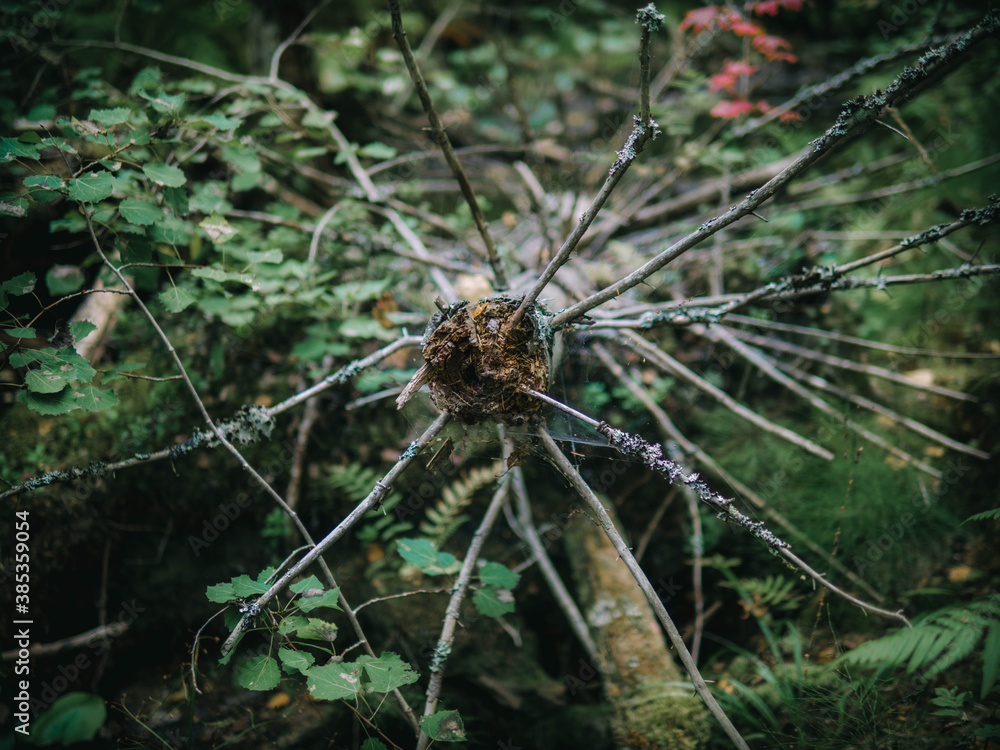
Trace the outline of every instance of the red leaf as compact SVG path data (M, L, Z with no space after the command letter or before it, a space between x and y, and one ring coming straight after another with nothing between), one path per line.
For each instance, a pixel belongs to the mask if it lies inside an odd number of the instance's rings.
M680 27L682 31L691 28L696 33L700 32L712 24L719 16L721 8L714 6L707 6L696 10L688 11Z
M743 100L735 101L722 101L716 104L709 113L713 116L724 119L732 119L744 114L749 114L753 108L750 102Z

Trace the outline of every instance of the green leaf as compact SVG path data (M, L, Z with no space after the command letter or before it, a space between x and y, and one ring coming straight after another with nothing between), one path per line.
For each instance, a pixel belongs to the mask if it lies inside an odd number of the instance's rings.
M303 651L297 651L286 648L279 648L279 655L283 670L288 674L292 674L295 672L305 673L310 667L314 666L315 660L313 654Z
M496 588L512 589L516 587L520 577L519 574L513 571L501 564L493 562L487 562L479 569L479 577L482 583L488 586Z
M299 606L303 612L310 612L321 607L327 607L339 610L339 588L324 591L320 594L315 596L303 596L298 601Z
M348 699L356 697L361 689L361 667L351 664L335 663L307 669L305 673L308 688L312 696L317 699L326 700Z
M18 296L30 293L34 290L37 280L35 274L31 272L24 272L17 276L3 282L2 287L3 291L12 296Z
M377 692L384 693L415 682L418 678L417 673L395 653L385 651L380 657L376 658L369 655L363 655L357 659L356 664L363 666L366 679L364 688L367 693Z
M85 277L80 267L73 265L54 265L46 274L45 280L47 289L52 296L60 296L73 293L82 288L85 282Z
M102 171L69 181L69 197L76 201L84 203L96 203L111 196L116 186L116 181L110 172Z
M338 629L335 624L318 618L313 618L309 617L304 625L299 626L296 630L298 636L303 639L332 642L336 640Z
M142 169L147 178L160 185L176 188L180 187L186 183L186 178L182 170L176 166L168 165L162 162L144 164Z
M308 626L308 619L299 615L292 615L284 619L279 626L278 631L280 635L288 635L294 633L299 629Z
M375 737L369 737L360 745L360 750L389 750L387 746Z
M271 249L264 251L249 251L246 253L247 259L250 263L260 263L277 264L282 262L283 258L283 252L279 249Z
M84 692L74 691L60 697L46 710L37 717L31 727L30 740L34 745L45 746L58 743L64 746L92 740L106 720L106 707L103 699L97 695Z
M176 215L181 216L187 214L190 208L190 204L188 196L185 190L181 188L167 188L163 191L166 202L173 210Z
M229 281L233 281L245 284L248 286L253 286L255 282L255 277L249 274L244 274L236 272L226 271L216 268L209 267L207 268L197 268L192 270L192 275L200 278L204 278L220 282Z
M206 596L210 601L218 603L228 603L238 598L232 583L222 583L208 586L206 590Z
M28 202L26 198L17 196L12 194L5 194L0 197L0 216L10 216L20 218L26 217L28 212Z
M35 145L26 144L16 139L3 137L5 138L0 138L0 163L12 161L18 158L39 159L39 147Z
M155 111L162 114L173 114L178 113L184 102L184 94L170 95L161 92L154 96L139 92L139 96L149 101Z
M279 684L280 678L280 672L277 660L267 655L262 655L251 658L239 663L234 670L237 681L241 686L253 691L264 691L271 690Z
M16 397L34 411L40 414L49 416L54 415L64 414L79 408L79 405L74 397L74 391L69 386L53 394L36 393L26 389L19 391Z
M219 214L214 213L210 216L205 218L199 225L206 233L211 241L216 244L221 244L232 238L236 234L237 230L229 224L225 217Z
M510 590L493 588L482 588L475 591L473 598L474 605L481 614L490 617L497 617L514 611L515 607L513 594Z
M119 205L119 210L123 218L130 223L142 226L146 226L151 225L163 218L164 214L162 209L148 201L130 197L123 200Z
M218 114L212 114L193 118L189 121L193 123L200 122L206 122L220 130L232 130L238 128L242 121L236 118L231 118Z
M458 711L452 710L442 710L421 719L421 728L431 739L446 742L463 742L467 740L463 721Z
M54 372L47 370L37 369L28 372L25 379L28 389L36 393L54 393L60 391L68 384L69 380L66 376L58 372Z
M310 575L305 579L289 586L289 589L295 593L299 593L300 594L311 589L323 589L323 585L316 576Z
M256 153L250 149L240 145L228 145L222 148L222 159L236 171L241 173L254 174L261 172L261 163Z
M161 303L169 312L178 313L196 301L195 296L189 291L183 288L174 286L159 293L158 297Z
M115 125L126 123L132 114L132 110L123 107L110 109L92 109L87 118L107 128L111 128Z
M98 412L112 407L118 404L119 401L117 396L112 390L99 388L91 384L87 383L80 386L74 394L78 401L80 408L86 412Z
M260 583L252 579L246 574L232 578L232 583L237 597L243 598L261 595L266 592L268 588L267 584Z
M41 189L50 191L59 190L65 187L66 181L54 175L48 174L44 175L34 175L25 179L23 183L25 187L36 187Z
M448 553L440 553L431 540L404 538L397 541L397 548L405 561L415 566L428 575L441 575L456 572L458 566L456 558Z

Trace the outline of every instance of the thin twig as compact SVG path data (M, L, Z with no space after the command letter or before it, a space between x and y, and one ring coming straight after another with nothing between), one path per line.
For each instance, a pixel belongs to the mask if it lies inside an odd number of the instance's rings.
M497 250L470 182L462 166L455 153L443 124L436 110L403 29L399 0L389 0L389 7L392 18L393 35L399 47L421 103L431 125L431 137L441 149L447 163L461 190L485 246L494 277L494 285L497 290L507 289L508 283Z
M599 669L602 663L600 652L590 633L586 620L552 562L534 524L527 485L520 465L512 468L513 476L513 491L517 507L517 525L515 530L527 545L559 607L566 617L571 629L577 637L587 654L589 661Z
M396 463L377 484L365 499L307 554L255 601L256 606L244 614L239 623L224 643L222 649L223 656L230 651L256 614L278 593L291 583L292 579L320 557L325 550L341 537L366 513L381 502L388 493L392 483L413 460L418 453L431 441L450 419L450 414L442 413L420 437L412 443L401 455Z
M684 453L693 457L698 462L729 485L739 498L748 501L786 532L804 545L856 585L878 601L884 601L884 597L865 581L848 568L772 507L760 496L739 480L680 432L668 415L633 378L629 377L621 366L601 344L595 344L594 349L605 366L647 410L656 421L664 438L676 442Z
M611 446L624 454L639 458L647 467L668 479L672 484L689 486L696 491L700 499L714 508L720 519L741 527L763 543L775 554L781 554L791 560L799 559L784 553L789 550L789 545L777 537L760 522L752 520L733 507L733 501L713 491L697 474L685 475L682 468L663 457L660 446L648 443L638 436L614 428L604 422L600 422L542 393L523 387L524 391L590 425L607 437ZM909 621L899 612L889 612L849 595L846 599L863 610L898 620L909 626ZM828 582L818 573L803 564L802 570L826 587L838 594L844 593Z
M537 433L552 459L587 504L649 602L692 681L695 690L737 748L750 750L747 744L713 696L663 603L634 557L598 498L570 461L566 458L544 426L538 424Z
M814 455L827 460L833 460L833 454L825 448L791 430L774 423L739 403L727 393L708 382L648 340L632 332L624 331L623 337L633 349L647 357L662 369L687 382L718 401L740 417L762 429L806 450Z
M592 295L558 313L550 323L558 329L639 284L668 263L725 227L750 214L766 201L775 195L777 191L828 153L868 131L885 107L901 103L913 95L935 75L952 70L965 59L971 46L995 34L1000 22L1000 14L992 10L986 18L947 47L930 51L921 60L920 64L910 68L882 91L851 101L843 108L834 125L812 143L810 148L792 164L757 190L752 191L739 203L723 214L707 222L631 273Z
M649 48L651 32L661 27L664 18L651 3L638 12L637 21L641 25L640 52L640 62L645 57L645 65L640 64L643 80L641 84L642 98L640 105L642 117L635 117L633 129L612 165L601 189L563 244L544 270L539 278L526 294L514 314L508 319L507 330L513 330L557 272L567 261L628 169L647 144L659 134L658 127L651 117L649 107Z
M457 579L453 585L453 592L448 604L440 636L435 647L430 669L431 673L426 693L424 716L428 717L435 713L443 684L445 666L452 648L456 627L459 619L461 606L475 571L481 550L509 494L511 475L508 471L502 477L468 547ZM430 736L421 730L416 746L417 750L425 750L431 741ZM505 435L504 442L504 458L509 457L513 451L513 440Z

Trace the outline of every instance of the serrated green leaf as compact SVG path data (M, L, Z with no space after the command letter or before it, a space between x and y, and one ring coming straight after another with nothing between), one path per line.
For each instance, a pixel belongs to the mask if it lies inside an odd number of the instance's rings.
M285 648L280 648L279 652L282 668L287 674L292 674L298 672L305 674L306 670L315 665L315 658L312 653Z
M355 697L361 691L361 667L353 664L342 664L330 664L310 668L305 671L308 689L314 698L325 700L350 699Z
M109 128L119 124L123 124L127 122L132 114L132 110L123 107L110 109L92 109L88 117L88 119L93 121L102 126Z
M170 312L176 313L183 310L197 300L192 293L185 289L180 287L172 287L159 293L158 297L161 303Z
M515 588L519 580L520 575L501 564L493 562L487 562L480 569L478 574L482 583L488 586L499 588L511 589Z
M237 681L242 687L255 691L262 691L271 690L279 684L280 678L280 672L277 660L267 655L262 655L251 658L239 663L234 670Z
M102 171L69 181L69 198L84 203L96 203L111 196L116 186L116 180L110 172Z
M232 583L222 583L208 586L206 590L206 596L210 601L218 603L228 603L238 598Z
M20 218L27 216L28 210L28 203L27 198L6 194L0 198L0 216L10 216Z
M489 588L482 588L475 591L473 598L474 605L481 614L490 617L496 617L515 611L514 597L511 591L505 589Z
M448 742L466 742L466 735L463 721L458 711L452 710L442 710L421 719L421 728L433 740Z
M428 575L440 575L452 573L456 559L448 553L439 553L433 542L425 539L418 539L404 538L397 541L397 548L405 561L415 566Z
M151 225L163 218L164 214L162 209L149 201L133 198L126 198L119 205L119 210L123 218L130 223L142 226L146 226Z
M255 277L249 274L244 274L236 272L226 271L217 268L210 267L206 268L198 268L192 270L192 275L200 278L204 278L219 282L233 281L252 286L255 284Z
M147 178L160 185L176 188L180 187L186 183L186 178L182 170L176 166L166 164L161 162L143 164L142 169Z
M338 629L335 624L318 618L311 618L307 618L306 624L298 627L296 631L298 636L303 639L332 642L336 640Z
M312 589L323 589L323 585L316 576L311 575L303 580L289 586L289 589L295 593L301 594L303 592Z
M26 389L19 391L17 395L18 400L24 403L31 409L40 414L48 416L64 414L79 408L79 404L75 400L72 388L67 387L57 392L50 394L35 393Z
M32 327L26 328L21 328L8 328L2 330L9 336L15 338L33 338L37 336L36 329Z
M5 292L12 296L18 296L32 292L34 290L37 280L35 274L31 272L24 272L17 276L3 282L2 287Z
M357 659L356 664L363 666L365 679L364 690L368 693L376 692L384 693L414 682L418 679L417 673L395 653L385 651L379 658L368 655L363 655Z
M193 123L205 122L218 129L223 131L232 130L239 127L241 120L236 118L231 118L218 114L213 114L195 117L189 120Z
M39 159L39 146L30 144L23 143L16 139L4 137L0 139L0 163L12 161L18 158Z
M303 612L310 612L321 607L327 607L339 610L339 588L335 589L324 591L320 595L314 596L303 596L298 601L299 606Z
M29 390L35 393L54 393L63 389L69 383L69 378L65 375L61 373L38 369L29 371L26 376L25 381Z
M84 320L71 322L69 325L69 329L74 341L80 341L92 332L98 329L94 323Z
M258 596L267 591L268 585L252 579L246 574L232 578L232 584L237 597L244 598Z
M225 242L232 238L237 232L221 214L213 214L200 222L199 225L206 233L211 241L216 244L220 244Z
M142 92L138 95L147 100L155 111L162 114L172 114L178 112L182 106L184 101L184 94L170 95L161 92L154 96L149 95Z
M288 635L296 632L299 628L307 626L308 622L307 618L297 615L292 615L281 621L277 632L282 635Z
M52 191L61 189L65 187L66 181L54 175L48 174L43 175L34 175L25 179L23 183L25 187L34 187L46 190Z
M360 750L389 750L387 746L375 737L369 737L360 745Z
M82 410L86 412L98 412L112 407L118 404L119 401L117 396L112 390L99 388L89 383L85 383L76 389L75 396Z

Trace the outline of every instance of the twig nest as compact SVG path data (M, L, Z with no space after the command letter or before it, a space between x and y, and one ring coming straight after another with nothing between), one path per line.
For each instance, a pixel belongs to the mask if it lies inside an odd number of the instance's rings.
M547 392L551 357L552 330L548 323L550 316L533 304L517 324L508 331L508 322L520 304L520 299L502 295L483 299L476 303L462 301L435 315L427 327L422 350L425 362L400 398L404 402L424 381L429 385L432 402L438 409L450 413L467 425L493 419L511 425L521 425L540 409L541 403L521 390L522 384L541 392Z

